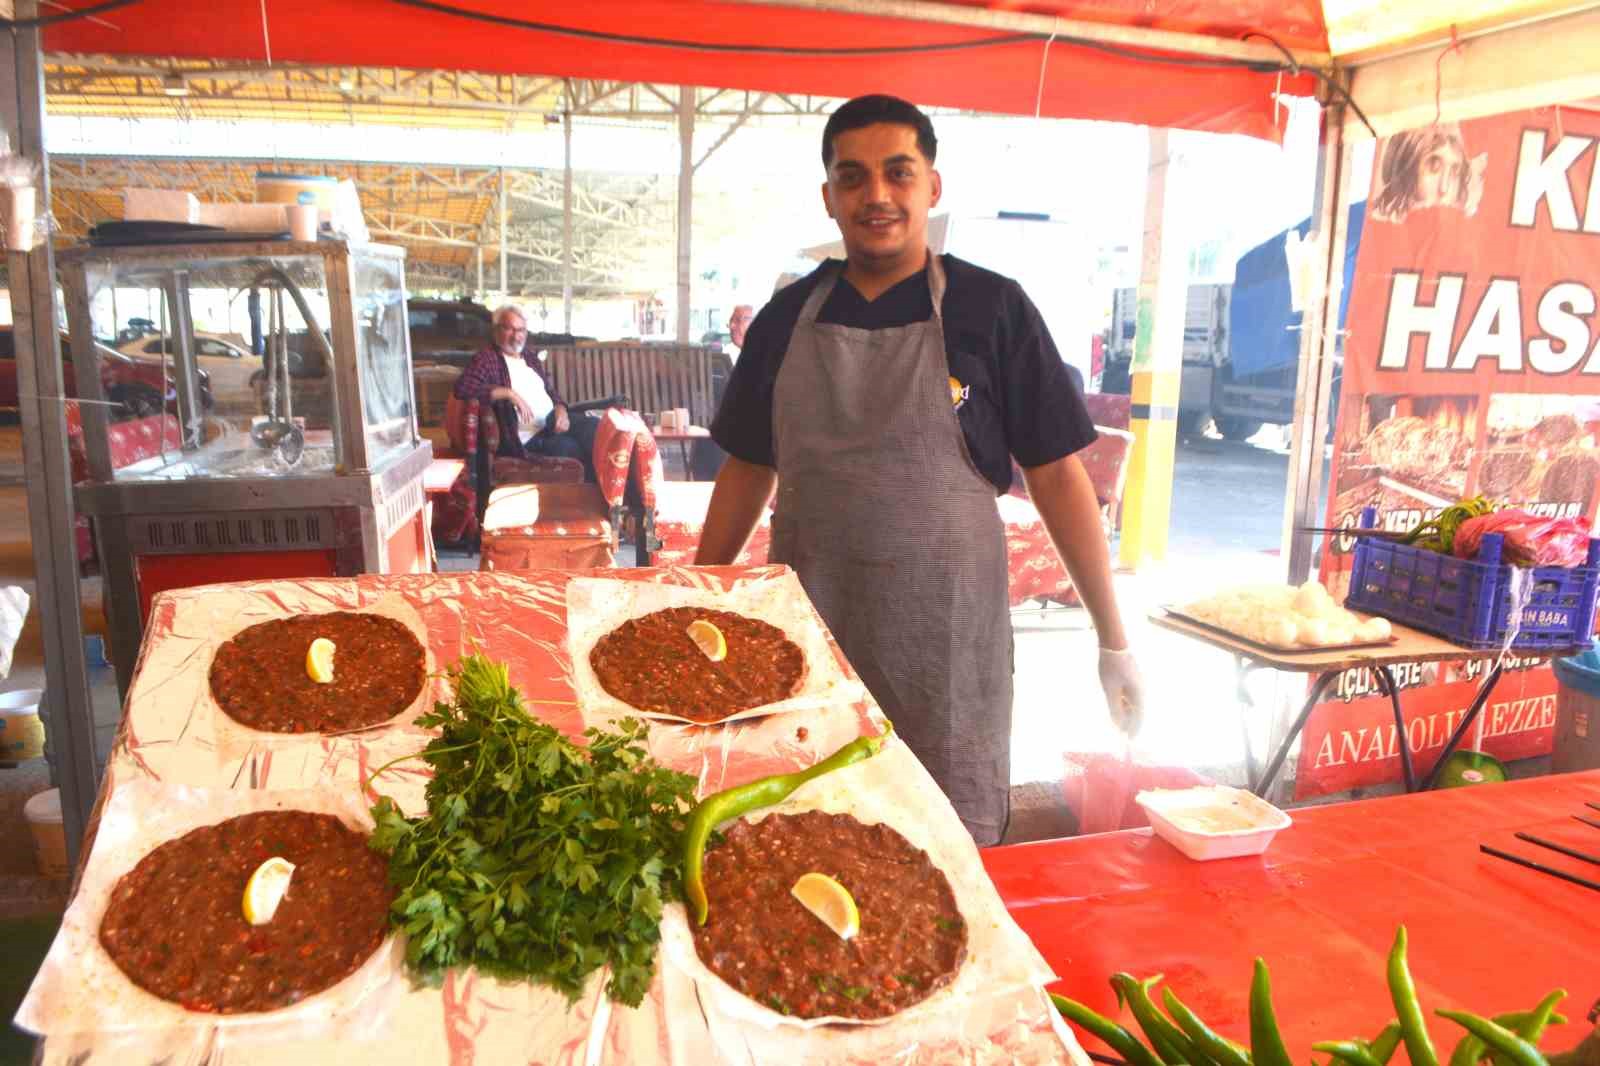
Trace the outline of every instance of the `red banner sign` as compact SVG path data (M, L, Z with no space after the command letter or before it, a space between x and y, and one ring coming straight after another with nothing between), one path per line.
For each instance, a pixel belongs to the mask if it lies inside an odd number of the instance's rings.
M1364 507L1376 507L1380 527L1406 530L1460 499L1480 495L1553 516L1594 516L1600 477L1600 172L1596 165L1600 117L1586 111L1545 109L1401 133L1379 143L1347 320L1346 354L1330 478L1329 525L1356 526ZM1399 778L1399 740L1388 699L1378 693L1369 670L1353 670L1339 678L1303 733L1296 792L1305 798ZM1554 727L1556 683L1547 662L1513 659L1482 715L1482 749L1505 760L1549 753ZM1462 665L1417 664L1396 672L1409 745L1419 772L1426 772L1465 713L1493 657ZM1354 542L1340 537L1323 551L1321 579L1341 599L1348 590Z

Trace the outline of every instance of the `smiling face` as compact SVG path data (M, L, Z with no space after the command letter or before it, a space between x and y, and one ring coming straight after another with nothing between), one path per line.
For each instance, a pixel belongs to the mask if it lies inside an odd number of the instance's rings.
M1461 149L1455 142L1445 141L1431 148L1419 164L1415 204L1421 208L1460 203L1465 161Z
M879 123L839 133L833 140L833 158L822 191L826 211L839 227L851 265L876 274L901 268L920 269L926 257L926 228L929 211L940 201L941 177L919 150L915 128L908 125Z
M503 355L516 356L522 353L527 341L527 331L525 322L522 317L511 311L503 311L494 321L494 339L496 346Z

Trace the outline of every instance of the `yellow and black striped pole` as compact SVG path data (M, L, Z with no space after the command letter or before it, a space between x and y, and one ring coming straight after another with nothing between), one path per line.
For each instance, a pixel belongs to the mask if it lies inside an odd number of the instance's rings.
M1187 247L1173 228L1173 168L1166 129L1150 129L1150 151L1131 388L1131 429L1134 439L1124 497L1119 550L1120 565L1130 570L1165 558L1169 532L1187 287Z

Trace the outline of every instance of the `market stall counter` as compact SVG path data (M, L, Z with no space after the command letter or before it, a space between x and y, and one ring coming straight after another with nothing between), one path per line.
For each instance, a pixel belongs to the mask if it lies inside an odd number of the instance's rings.
M790 569L754 567L392 575L247 582L159 594L61 931L16 1020L43 1035L43 1062L195 1061L224 1054L229 1062L871 1062L1088 1063L1042 990L1054 976L1006 912L954 811L845 663ZM753 783L767 799L722 818L701 865L688 859L695 818L615 889L601 840L636 849L634 813L565 812L572 787L611 805L630 795L708 795ZM571 915L632 890L617 910L629 927L620 956L601 952L595 926ZM837 968L798 983L767 947L780 938ZM849 928L828 918L812 889L819 879L854 886ZM511 810L531 781L571 772L580 780ZM686 897L713 901L707 926L674 903L680 859ZM561 887L507 890L505 876L536 866ZM915 861L894 879L871 873L892 852ZM518 860L492 868L480 856L518 840ZM854 832L872 846L830 853L835 831ZM460 737L519 737L461 755ZM650 785L609 785L600 760ZM796 881L776 859L749 860L771 848L807 873ZM481 922L481 936L456 939L449 921ZM700 640L709 619L726 642L713 653ZM719 691L751 697L707 715ZM650 726L635 747L619 746L640 717ZM764 663L780 651L793 668L771 678ZM348 852L352 832L381 854ZM504 837L507 818L539 837ZM422 858L416 840L450 840ZM181 913L148 902L182 898ZM689 631L659 623L694 616Z
M1560 1008L1568 1023L1550 1027L1540 1045L1548 1053L1571 1049L1595 1026L1590 1005L1600 1005L1599 912L1595 890L1483 854L1483 844L1592 880L1594 867L1516 838L1519 831L1592 854L1600 853L1600 830L1581 822L1600 801L1600 770L1294 810L1292 822L1261 856L1194 862L1146 829L989 849L982 858L1009 910L1063 979L1051 989L1116 1019L1120 1008L1107 979L1120 970L1141 978L1157 975L1224 1037L1248 1042L1252 960L1260 956L1270 966L1279 1024L1291 1057L1304 1062L1314 1041L1371 1039L1395 1013L1385 981L1385 961L1399 924L1409 927L1410 969L1442 1062L1463 1032L1433 1013L1440 1007L1487 1013L1528 1009L1553 988L1569 992Z

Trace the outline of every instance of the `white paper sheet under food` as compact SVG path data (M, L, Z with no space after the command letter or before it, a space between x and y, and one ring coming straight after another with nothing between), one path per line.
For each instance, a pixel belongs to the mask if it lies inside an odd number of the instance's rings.
M429 737L413 720L445 692L421 614L399 594L362 598L348 582L324 582L328 596L307 596L303 603L288 603L261 593L262 583L211 587L188 594L166 594L158 604L165 608L161 641L146 641L137 681L128 698L130 726L127 743L162 762L164 780L200 784L211 781L210 774L195 774L207 755L243 775L248 773L247 760L266 757L293 758L293 751L317 753L327 745L358 740L377 750L415 750ZM389 721L368 728L333 734L313 733L287 734L255 730L226 715L210 692L209 671L218 648L244 629L265 621L341 610L375 614L401 622L418 640L424 650L425 681L413 703Z
M905 745L896 739L875 757L809 782L783 803L748 816L753 822L772 814L814 810L849 814L866 823L885 823L927 854L946 875L968 929L967 956L951 984L894 1016L869 1022L845 1018L796 1019L784 1016L735 990L708 969L695 952L685 907L673 904L664 916L662 957L666 990L696 1004L688 1013L668 1011L667 1023L687 1040L686 1049L709 1044L718 1061L836 1063L928 1060L972 1062L1071 1062L1086 1066L1087 1060L1063 1027L1058 1032L1041 988L1056 979L1048 964L1010 918L983 868L971 838L961 830L948 803ZM674 1060L686 1063L713 1061L702 1052ZM957 832L942 831L953 822Z
M587 725L609 728L619 718L632 716L693 725L706 725L678 716L638 710L603 690L590 663L590 653L600 639L628 620L668 608L693 607L734 612L774 625L801 648L807 668L800 691L791 698L733 714L713 725L860 700L865 692L859 682L846 679L820 620L793 571L772 580L752 583L729 592L643 582L585 578L573 579L567 588L568 638L577 695Z
M171 1045L171 1051L204 1046L213 1031L228 1030L235 1040L268 1041L312 1036L325 1040L364 1040L380 1034L406 981L400 969L404 952L398 938L390 935L360 968L331 988L283 1010L229 1015L192 1012L143 990L128 979L100 944L98 933L114 884L155 847L195 829L256 811L295 810L332 814L350 827L369 833L373 822L354 791L221 791L131 781L118 787L103 809L89 864L56 938L15 1019L17 1026L45 1036L95 1033L97 1038L125 1033L140 1039L140 1054L147 1054L153 1040ZM168 916L173 923L186 920L181 910Z

